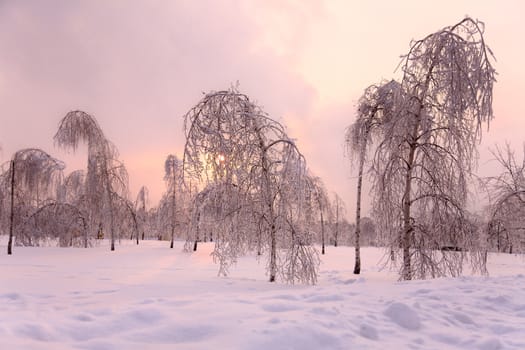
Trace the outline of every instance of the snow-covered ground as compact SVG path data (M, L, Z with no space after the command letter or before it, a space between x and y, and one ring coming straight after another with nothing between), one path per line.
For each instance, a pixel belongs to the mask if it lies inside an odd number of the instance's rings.
M6 256L5 243L0 244L0 349L9 349L326 349L525 349L525 261L523 257L503 254L489 256L490 277L468 277L406 282L397 282L396 272L380 268L383 251L373 248L363 248L363 271L360 277L353 275L353 247L328 247L327 254L323 256L319 284L314 286L271 284L266 281L264 260L259 263L252 257L241 258L228 277L217 277L217 268L210 256L211 244L202 244L196 254L182 253L182 243L170 250L167 242L149 241L136 246L126 241L111 253L106 245L90 249L72 248L15 248L13 256Z

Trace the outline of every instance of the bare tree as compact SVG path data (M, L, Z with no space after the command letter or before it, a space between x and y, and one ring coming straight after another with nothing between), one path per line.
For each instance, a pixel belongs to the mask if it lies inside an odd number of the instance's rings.
M315 212L319 215L320 230L321 242L321 254L324 255L325 253L325 226L326 220L330 221L332 216L331 205L325 186L321 178L311 175L310 175L308 179L308 188L310 192L309 197L313 202L313 207L315 208Z
M177 156L169 154L165 162L165 174L164 179L167 185L166 203L168 208L168 216L170 220L171 239L170 248L173 248L175 232L177 224L177 202L179 201L178 196L181 192L183 182L182 179L182 165Z
M309 264L315 260L315 255L308 244L302 239L303 233L298 228L298 221L289 216L294 213L298 202L291 200L292 195L286 190L304 185L306 173L304 158L299 152L294 142L287 136L283 126L269 117L245 95L233 90L208 93L199 103L185 115L185 125L186 142L183 161L184 178L191 178L204 182L205 186L212 184L223 191L230 191L242 198L240 207L227 203L229 207L239 209L223 224L231 227L220 240L215 240L215 253L222 266L234 262L239 254L239 242L246 239L245 246L254 247L258 245L258 252L268 250L268 269L271 282L275 281L278 273L285 280L292 282L296 280L315 282L317 267ZM254 228L255 235L246 234L252 231L247 228ZM227 214L228 210L221 210L222 214ZM278 255L281 248L283 255Z
M142 186L139 191L134 205L137 219L138 220L141 233L141 239L144 240L145 238L145 231L146 229L148 216L146 207L147 207L149 200L149 191L146 186ZM138 235L137 237L137 245L138 243Z
M193 200L190 222L185 250L189 251L191 250L196 251L198 242L205 238L208 233L209 237L214 236L216 240L228 235L232 232L232 227L237 226L237 232L249 232L249 230L240 230L238 226L246 221L239 218L240 215L249 216L242 208L246 209L242 202L245 198L238 190L237 186L226 183L219 182L217 183L211 183L198 193ZM245 245L248 239L237 239L236 241L229 244L228 249L232 249L241 252L247 252ZM218 246L214 254L217 260L221 262L227 260L226 258L222 259L222 255L226 256L225 252L219 251L226 246L222 245ZM227 271L227 264L221 264L221 270ZM234 244L239 244L234 247Z
M336 247L338 246L341 233L341 226L340 224L346 213L346 209L345 204L338 194L334 192L334 196L332 206L334 214L333 242L334 246Z
M85 185L85 201L88 212L90 230L92 231L103 225L109 226L111 241L111 251L115 250L115 216L116 204L125 202L121 201L128 198L128 175L124 166L118 159L118 153L116 148L104 135L94 117L82 111L71 111L60 122L59 128L54 137L55 142L59 147L76 150L80 142L86 143L88 148L88 164Z
M73 204L79 206L82 202L86 195L86 176L84 170L75 170L66 176L63 180L59 185L57 192L57 200L60 202Z
M88 247L87 222L82 212L75 206L65 203L58 202L54 200L50 200L45 204L41 206L19 225L19 232L17 238L17 245L28 246L39 246L51 243L55 243L62 247L77 246Z
M9 202L9 238L7 250L8 255L12 255L12 249L15 225L21 224L22 208L37 208L54 193L55 187L60 178L61 173L65 166L62 162L52 157L45 152L39 149L30 148L17 151L13 156L9 164L7 175L2 177L4 182L2 187L9 188L10 199Z
M358 164L357 195L355 229L355 257L354 274L360 274L361 268L360 243L361 221L361 206L362 184L365 161L374 136L380 137L381 133L381 126L386 123L394 117L395 109L395 104L399 97L401 86L398 82L392 80L379 85L373 85L367 88L359 101L358 112L356 121L347 128L345 138L346 149L353 163L357 158Z
M483 24L468 17L458 23L411 43L410 50L401 63L403 78L401 82L402 92L396 97L394 117L381 125L381 138L374 157L374 209L377 222L382 230L390 232L393 238L392 246L401 248L402 257L401 278L405 280L446 275L458 275L461 271L464 259L456 259L457 253L442 253L438 249L447 243L447 237L455 237L466 244L473 233L467 219L464 208L467 197L467 182L475 164L476 144L481 136L481 125L492 118L492 94L495 72L490 61L491 53L483 40ZM469 251L473 255L479 252L473 247Z
M525 145L524 148L524 157L521 163L517 162L515 155L508 143L503 150L496 146L496 149L491 151L496 161L503 167L503 171L500 175L486 178L482 180L488 192L490 202L489 211L489 217L487 229L489 241L495 243L498 251L517 252L521 252L525 251L525 220L523 220L525 213Z
M376 233L376 227L374 222L372 218L366 216L361 218L361 239L362 245L367 246L375 246L377 241Z

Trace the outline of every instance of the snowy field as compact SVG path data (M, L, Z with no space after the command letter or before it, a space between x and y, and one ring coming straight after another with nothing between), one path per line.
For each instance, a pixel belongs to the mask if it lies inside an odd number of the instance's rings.
M204 243L196 254L183 254L181 242L173 249L169 249L168 242L143 242L138 246L125 242L112 253L106 245L90 249L72 248L26 248L16 247L12 256L6 256L5 240L1 240L0 327L1 349L346 349L525 349L525 261L523 257L504 254L490 256L489 267L492 276L405 282L397 282L396 272L380 268L383 251L373 248L363 248L363 274L357 278L353 273L353 247L328 247L327 255L323 256L319 284L315 286L272 284L266 282L264 262L251 257L240 259L227 278L217 276L217 267L209 256L212 246Z

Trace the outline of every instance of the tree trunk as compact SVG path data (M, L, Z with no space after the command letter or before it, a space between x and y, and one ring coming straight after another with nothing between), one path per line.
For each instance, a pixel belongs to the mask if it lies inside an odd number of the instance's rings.
M325 253L325 237L324 226L324 222L322 210L320 212L321 226L322 250L322 255L326 254Z
M172 220L171 239L170 248L172 249L174 245L174 234L176 222L176 182L175 171L173 177L173 185L172 192L173 190L172 197Z
M272 222L270 236L271 243L270 248L270 275L269 282L275 282L276 278L277 263L276 258L276 235L275 226Z
M360 246L360 218L361 206L362 186L362 182L364 163L368 137L369 129L367 129L364 136L363 143L361 147L360 154L358 174L357 193L356 213L355 236L355 257L354 274L360 274L361 267Z
M199 230L200 216L200 211L197 215L197 222L196 233L194 242L193 251L197 251L197 248L200 234ZM204 241L206 241L205 234L204 236Z
M110 215L110 225L111 245L111 251L114 251L115 249L115 233L114 224L113 209L111 195L109 187L109 183L107 188L108 194L109 211Z
M270 273L269 282L275 282L276 278L277 270L277 252L276 221L274 210L273 199L270 186L270 182L269 167L266 153L267 149L265 145L261 135L258 133L259 140L259 144L261 152L262 173L264 184L265 193L264 193L266 204L268 208L268 221L270 224L271 229L270 232L270 256L269 267Z
M84 248L88 248L88 229L84 219L82 219L84 231Z
M174 232L175 228L173 224L171 230L171 237L170 248L172 249L174 246Z
M13 254L12 253L13 237L14 215L14 200L15 178L15 162L13 159L11 162L11 183L10 204L10 216L9 233L9 237L7 253L9 255Z
M271 223L270 240L270 275L269 282L275 282L276 278L277 268L277 245L276 228L275 224L276 220L274 212L273 202L270 191L270 181L268 173L268 167L266 158L266 154L264 152L263 157L263 168L264 178L266 190L266 199L269 212L269 222Z
M104 168L103 172L105 179L104 178L105 184L105 188L107 197L109 214L110 220L110 228L111 246L110 250L113 251L115 250L115 233L114 224L113 205L111 189L110 179L108 171L108 164L107 159L108 158L104 157Z
M412 135L414 140L411 140L408 158L407 161L407 170L405 180L405 188L403 198L403 233L401 242L403 253L403 263L402 278L405 280L411 280L413 277L413 273L411 263L411 255L410 251L412 240L413 230L414 232L411 215L411 193L413 162L414 164L415 153L417 146L415 139L418 131L420 119L418 114Z
M336 219L335 224L334 243L334 247L337 247L338 245L339 226L339 203L336 202Z

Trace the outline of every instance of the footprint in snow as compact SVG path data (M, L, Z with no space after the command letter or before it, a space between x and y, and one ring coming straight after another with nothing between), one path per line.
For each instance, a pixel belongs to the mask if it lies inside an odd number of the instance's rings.
M397 302L393 302L395 303L390 304L384 312L385 315L390 318L391 321L404 328L410 330L417 330L421 328L421 321L418 313L411 308L405 304Z
M367 324L361 324L359 331L359 334L365 338L372 340L377 340L379 339L378 334L376 328Z
M114 293L118 291L117 289L113 289L109 290L98 290L93 292L93 294L109 294Z
M456 312L452 312L453 317L458 321L464 324L468 324L475 325L475 322L467 315L462 313Z
M270 312L282 312L293 311L298 309L298 307L293 305L292 305L280 303L276 304L264 304L260 307L265 311Z

